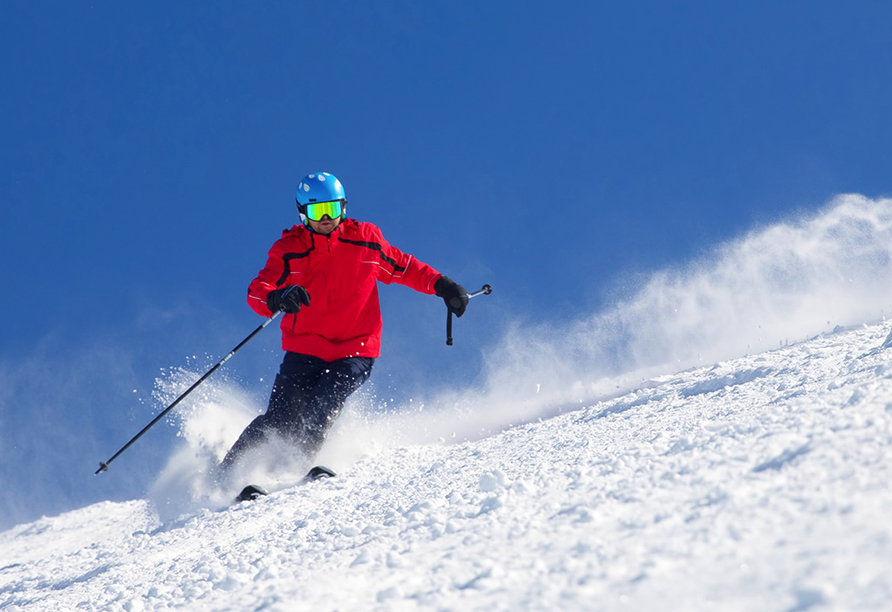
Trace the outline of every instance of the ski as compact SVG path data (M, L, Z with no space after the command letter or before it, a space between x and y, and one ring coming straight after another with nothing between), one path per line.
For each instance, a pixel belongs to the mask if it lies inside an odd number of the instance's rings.
M236 498L235 502L253 501L260 497L268 495L268 491L261 486L252 484L245 487ZM322 478L328 478L336 476L335 472L324 466L318 465L311 468L305 476L300 480L298 484L303 484L307 482L318 480Z
M264 488L257 485L248 485L240 492L235 501L240 502L254 500L262 496L268 495L268 492Z
M302 482L317 480L321 478L327 478L336 476L335 472L325 466L317 465L310 469L306 476L303 478Z

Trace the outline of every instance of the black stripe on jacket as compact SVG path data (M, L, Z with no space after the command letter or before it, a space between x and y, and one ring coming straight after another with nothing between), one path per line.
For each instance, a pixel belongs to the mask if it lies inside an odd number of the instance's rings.
M290 273L290 261L296 259L301 259L307 257L315 248L315 244L314 242L310 249L301 253L285 253L282 258L284 263L283 273L276 283L276 287L281 287L283 283L287 280Z
M404 272L407 267L398 266L395 260L383 254L381 244L374 242L357 241L351 240L341 237L337 238L341 242L370 249L373 250L378 251L382 259L391 265L391 266L395 272Z

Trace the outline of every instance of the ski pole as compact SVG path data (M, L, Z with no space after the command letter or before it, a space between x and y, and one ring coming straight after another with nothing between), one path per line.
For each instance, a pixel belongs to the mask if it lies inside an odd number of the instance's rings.
M453 313L451 308L447 307L447 338L446 343L449 347L453 345L452 330L452 317ZM492 288L489 284L485 284L480 290L466 296L469 300L474 297L481 295L488 295L492 292Z
M104 462L100 461L99 468L93 475L108 470L110 464L177 405L181 401L227 361L250 340L281 314L284 310L278 310L251 333L241 342L227 355L215 365L199 379L188 389L177 398L109 459Z

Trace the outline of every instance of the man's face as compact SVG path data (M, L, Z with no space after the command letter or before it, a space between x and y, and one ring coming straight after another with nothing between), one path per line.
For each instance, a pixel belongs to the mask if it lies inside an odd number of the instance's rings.
M319 234L328 235L338 227L341 219L340 217L333 219L328 215L324 215L321 220L317 221L310 219L308 221L312 229Z

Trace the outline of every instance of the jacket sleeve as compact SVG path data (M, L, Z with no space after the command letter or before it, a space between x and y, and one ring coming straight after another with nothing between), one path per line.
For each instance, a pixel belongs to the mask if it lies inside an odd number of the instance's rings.
M267 306L267 295L278 286L285 273L285 263L280 245L277 241L269 251L267 263L254 280L249 284L247 301L249 306L261 316L268 317L273 314Z
M404 253L387 242L378 230L378 236L381 246L381 260L379 269L378 280L386 284L393 282L407 286L417 291L428 294L434 294L434 284L443 275L432 267L411 255Z

